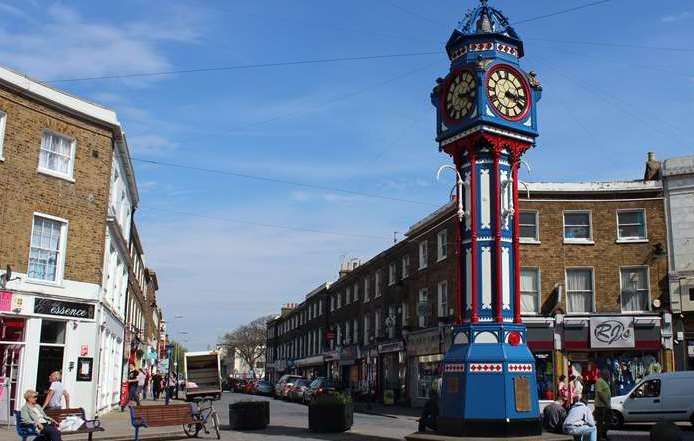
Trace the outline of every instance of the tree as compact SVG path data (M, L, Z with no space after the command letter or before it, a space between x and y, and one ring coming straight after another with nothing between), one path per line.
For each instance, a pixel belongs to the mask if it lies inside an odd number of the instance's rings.
M264 355L267 335L267 322L275 317L270 315L258 318L245 325L240 326L233 331L225 334L222 338L221 344L226 347L229 354L235 352L249 367L253 372L255 368L257 361Z
M187 348L175 340L171 339L169 342L169 344L173 345L172 352L172 362L177 364L179 371L183 371L183 366L184 356L185 352L189 352ZM173 370L175 373L175 368Z

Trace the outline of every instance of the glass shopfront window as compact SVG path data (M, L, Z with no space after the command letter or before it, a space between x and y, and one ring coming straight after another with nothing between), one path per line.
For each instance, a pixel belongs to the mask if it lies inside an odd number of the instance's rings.
M417 357L417 374L418 372L416 397L419 399L430 399L433 385L442 375L442 361L443 357L440 353L436 355L423 356Z
M6 423L12 419L9 413L10 409L17 409L17 399L21 398L18 394L17 386L19 375L21 370L22 352L24 348L24 340L25 320L12 318L0 318L0 422Z
M536 369L536 374L538 393L538 398L542 400L551 400L555 399L554 382L554 366L553 357L551 352L540 352L534 353Z

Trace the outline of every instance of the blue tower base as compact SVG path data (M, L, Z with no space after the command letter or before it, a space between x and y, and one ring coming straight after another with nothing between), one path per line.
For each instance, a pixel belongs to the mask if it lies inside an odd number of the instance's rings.
M526 327L521 324L486 322L456 326L453 331L453 343L444 358L443 379L439 404L438 432L446 435L505 437L538 435L542 433L536 382L535 360L527 345Z

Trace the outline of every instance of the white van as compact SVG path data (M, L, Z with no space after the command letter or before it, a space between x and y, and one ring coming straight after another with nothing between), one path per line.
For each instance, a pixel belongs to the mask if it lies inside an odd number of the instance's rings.
M653 374L646 377L641 381L627 395L612 397L611 402L612 411L611 418L611 426L618 429L626 422L690 421L694 426L694 371L682 371L678 372Z

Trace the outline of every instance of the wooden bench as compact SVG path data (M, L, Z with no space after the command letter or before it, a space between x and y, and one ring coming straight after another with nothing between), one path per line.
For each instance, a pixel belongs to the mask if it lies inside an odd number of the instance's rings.
M84 408L74 408L70 409L46 410L45 413L59 424L64 419L69 416L77 416L86 422L77 431L62 431L61 435L88 434L88 439L91 441L94 432L103 432L105 429L101 427L98 419L92 420L86 420ZM36 430L34 426L26 423L21 420L21 412L16 410L17 432L22 441L26 441L28 437L35 437L40 435Z
M131 423L135 430L135 441L139 441L139 432L140 428L151 427L182 426L188 424L195 424L197 421L193 414L193 408L191 404L178 404L174 405L162 405L134 406L130 407Z

